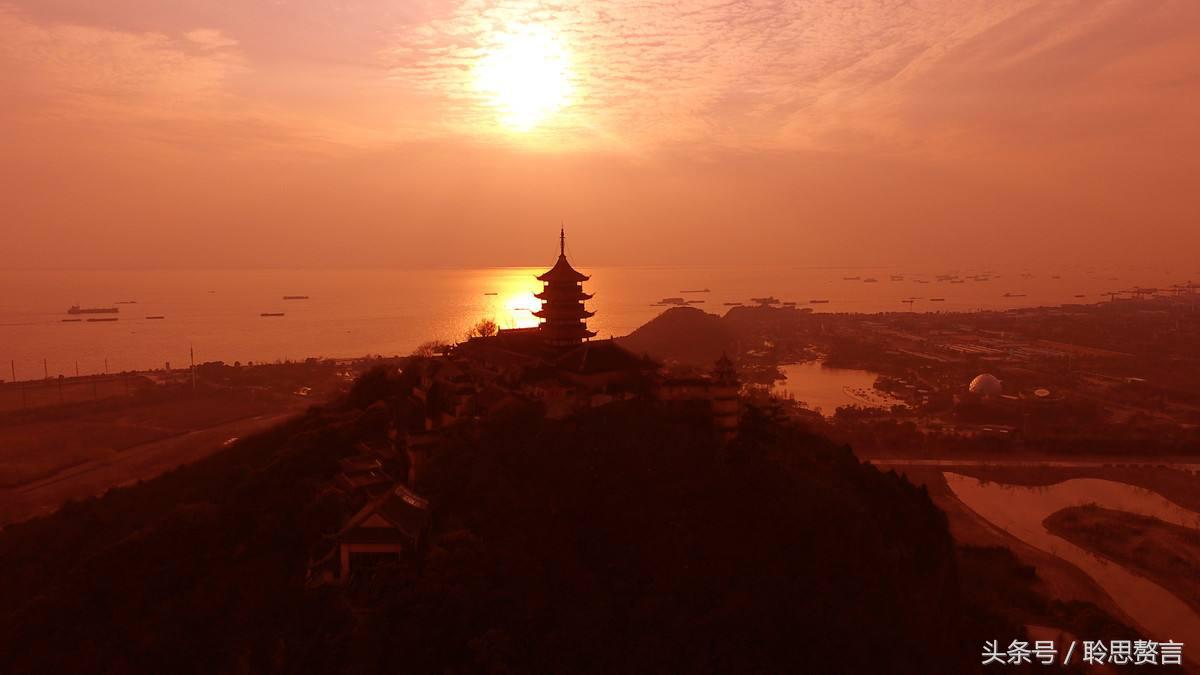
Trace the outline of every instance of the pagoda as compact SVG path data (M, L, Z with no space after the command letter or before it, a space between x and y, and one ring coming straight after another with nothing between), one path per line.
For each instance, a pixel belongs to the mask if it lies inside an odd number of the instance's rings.
M594 296L583 291L582 283L590 278L573 269L565 255L565 230L560 230L560 254L554 266L536 279L545 283L543 291L535 296L542 301L542 308L533 314L543 320L538 328L547 344L558 347L576 346L597 334L587 329L586 319L595 314L585 309L584 302Z

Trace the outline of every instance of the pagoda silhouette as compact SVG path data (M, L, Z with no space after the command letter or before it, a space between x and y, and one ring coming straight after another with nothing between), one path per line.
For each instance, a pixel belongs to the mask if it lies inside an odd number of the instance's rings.
M543 321L537 328L546 344L556 347L569 347L578 345L596 335L595 331L588 330L585 320L595 314L586 309L584 303L594 296L583 291L582 283L591 278L573 269L565 254L565 229L560 229L560 254L553 268L536 278L544 283L544 290L534 296L543 302L541 309L532 313Z

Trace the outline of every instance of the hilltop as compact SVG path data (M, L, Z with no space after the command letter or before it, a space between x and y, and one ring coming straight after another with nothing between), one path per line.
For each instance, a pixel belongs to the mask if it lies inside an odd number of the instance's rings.
M954 640L962 626L953 548L943 516L920 488L858 462L849 450L761 415L749 415L741 439L725 448L703 426L634 402L606 406L566 420L546 420L532 407L516 405L460 429L429 469L425 489L437 514L430 547L416 564L384 567L344 588L306 586L307 558L357 507L332 485L339 463L360 441L380 439L389 415L402 415L396 395L412 383L380 372L359 382L347 397L157 479L68 505L56 515L9 527L0 536L3 672L622 672L803 670L806 663L825 672L932 672L969 662L967 648ZM803 636L819 636L825 657L795 648Z

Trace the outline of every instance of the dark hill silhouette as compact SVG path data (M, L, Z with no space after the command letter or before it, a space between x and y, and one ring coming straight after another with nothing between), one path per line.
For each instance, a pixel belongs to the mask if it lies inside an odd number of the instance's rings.
M977 673L981 639L1017 638L1020 626L962 599L953 544L943 516L922 488L857 461L849 449L750 409L738 440L724 448L699 421L661 413L646 400L611 405L562 421L545 420L535 406L515 404L490 417L456 427L416 487L434 506L430 549L417 564L384 565L343 587L305 588L307 557L358 508L332 486L339 462L361 441L383 439L389 418L404 419L412 375L390 376L380 369L361 379L345 399L147 483L119 489L0 532L0 672L9 673L721 673ZM974 579L1002 600L1013 595L991 581Z
M733 353L736 343L735 336L718 315L707 313L695 307L677 307L669 309L628 335L617 339L620 345L635 353L648 355L657 360L697 366L709 366L724 353Z

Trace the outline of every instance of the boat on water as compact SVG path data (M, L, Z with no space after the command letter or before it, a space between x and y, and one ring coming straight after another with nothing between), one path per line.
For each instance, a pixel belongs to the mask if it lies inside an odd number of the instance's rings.
M864 279L863 278L863 283L877 283L878 281L879 280L873 277L869 277Z
M682 305L686 304L686 300L681 297L670 297L661 299L658 304L667 305Z
M708 288L704 288L702 289L695 289L681 290L680 293L688 294L691 293L708 293L712 291Z
M148 320L160 320L165 319L165 316L159 315L153 315L144 317Z
M1009 298L1019 298L1026 297L1026 294L1018 293L1006 292L1002 297Z
M90 322L115 322L119 320L117 317L106 317L104 318L89 318L85 321Z
M906 278L902 275L890 275L890 280L893 281L902 281Z
M488 296L497 296L499 292L484 292L483 295Z
M1087 296L1084 294L1075 294L1074 297L1077 298L1084 298Z
M706 302L703 300L689 300L685 303L688 304L703 304Z
M305 300L309 299L309 296L305 295L286 295L281 299L286 300Z
M961 284L965 283L965 280L961 279L951 279L950 282L952 284Z
M107 307L87 308L76 305L72 305L67 311L67 313L72 315L87 314L112 314L119 313L119 308L115 307Z
M927 280L921 279L916 279L915 282L918 283L922 284L926 284L931 283Z
M946 298L937 297L939 298L930 298L929 301L934 302L944 302Z
M831 301L827 299L811 299L809 304L827 304Z
M843 277L844 282L845 281L854 281L859 280L862 278L859 276L847 276Z
M763 306L779 304L781 301L773 296L768 296L766 297L751 298L751 301Z
M121 305L122 304L137 304L137 300L127 300L125 301L119 301L115 304Z
M66 318L61 320L61 322L82 322L82 319L76 318Z
M285 316L285 313L281 312L264 312L259 314L262 317L280 317Z

